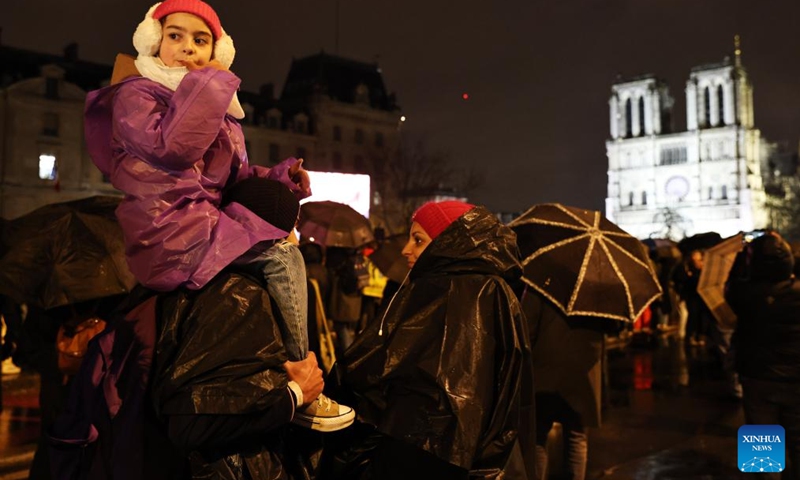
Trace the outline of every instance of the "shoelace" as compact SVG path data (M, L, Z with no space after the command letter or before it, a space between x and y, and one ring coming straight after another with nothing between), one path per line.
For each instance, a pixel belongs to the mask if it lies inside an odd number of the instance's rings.
M317 400L321 407L328 413L331 409L332 403L331 399L326 396L319 396Z

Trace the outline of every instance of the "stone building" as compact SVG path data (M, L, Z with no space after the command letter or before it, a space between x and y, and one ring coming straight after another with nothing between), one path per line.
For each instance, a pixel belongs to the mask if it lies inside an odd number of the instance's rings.
M686 131L674 132L672 114L673 100L665 83L654 76L644 76L613 84L610 101L610 138L606 143L608 162L608 195L606 199L606 215L623 229L640 238L667 236L678 238L700 232L715 231L725 236L766 226L768 220L764 187L761 173L775 146L763 139L754 122L753 90L737 46L734 59L693 68L686 83Z

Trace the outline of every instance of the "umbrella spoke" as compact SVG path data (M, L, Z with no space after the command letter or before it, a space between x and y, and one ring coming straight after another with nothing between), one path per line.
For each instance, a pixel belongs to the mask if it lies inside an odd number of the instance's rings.
M580 290L584 280L588 264L597 241L596 237L590 235L589 245L583 258L578 276L578 279L573 290L568 306L568 311L571 311L577 299L578 293Z
M534 252L523 260L522 265L524 266L532 260L542 255L565 245L585 239L589 237L589 233L577 236L568 238L549 245L543 247Z
M627 256L633 261L641 266L646 269L650 268L649 264L645 262L640 258L634 255L628 250L624 248L616 242L610 239L606 238L605 237L605 241L612 245L621 253Z

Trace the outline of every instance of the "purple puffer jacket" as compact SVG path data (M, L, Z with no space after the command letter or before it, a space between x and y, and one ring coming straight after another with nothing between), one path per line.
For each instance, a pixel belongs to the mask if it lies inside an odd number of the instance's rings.
M236 258L260 241L285 237L289 234L271 225L236 203L219 210L222 189L238 180L251 176L267 177L284 182L296 193L300 190L289 178L288 168L298 160L291 158L271 169L248 165L242 128L226 111L241 81L233 73L209 68L188 72L175 92L140 75L88 94L85 112L85 133L88 150L95 164L126 197L116 212L125 237L126 257L131 271L139 282L152 289L166 291L182 286L198 290Z

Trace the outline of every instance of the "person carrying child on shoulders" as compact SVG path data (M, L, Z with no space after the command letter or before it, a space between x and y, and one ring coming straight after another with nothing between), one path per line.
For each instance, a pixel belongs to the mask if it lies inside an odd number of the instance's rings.
M128 264L136 279L146 287L160 291L169 291L179 287L198 290L231 262L259 242L279 238L273 227L236 203L221 209L219 205L223 191L238 180L255 176L280 180L301 198L310 194L310 182L301 160L290 158L271 169L249 165L242 128L238 122L245 116L236 95L241 80L229 70L236 52L231 38L223 29L215 11L202 0L166 0L152 6L134 33L133 42L139 57L118 55L110 86L88 93L85 112L85 132L88 150L95 164L125 196L116 213L123 230Z

